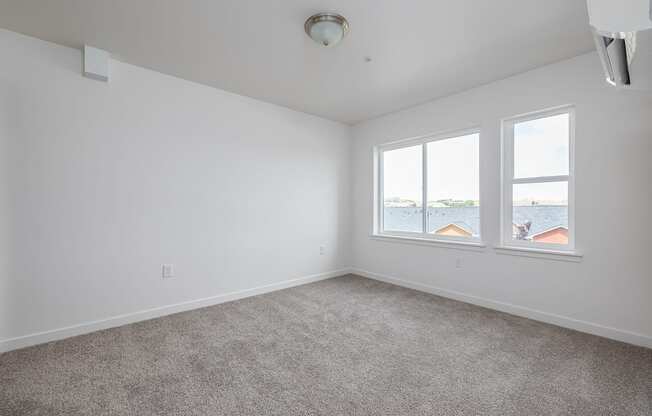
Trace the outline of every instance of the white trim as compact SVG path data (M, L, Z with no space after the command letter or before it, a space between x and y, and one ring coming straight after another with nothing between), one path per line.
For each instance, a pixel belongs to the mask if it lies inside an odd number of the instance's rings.
M533 251L546 252L563 252L571 254L576 251L568 246L571 244L566 245L562 244L541 242L539 241L534 241L530 239L526 240L520 240L512 239L496 247L504 247L517 249L521 249ZM570 231L569 233L569 242L570 240Z
M575 251L560 250L542 249L530 247L506 246L500 246L498 247L494 247L494 251L498 254L505 255L519 256L544 259L560 261L576 262L580 262L584 256L580 253Z
M536 110L507 117L501 118L501 123L512 122L523 122L532 121L540 118L551 117L557 115L568 113L569 109L574 109L575 105L573 104L566 104L558 106L552 107L540 110Z
M378 186L375 190L375 194L377 198L375 197L373 211L378 214L373 216L379 221L374 225L372 232L380 232L383 230L384 220L384 175L383 171L384 163L384 152L376 147L374 152L377 153L378 166L376 172L374 172Z
M373 240L394 243L399 243L420 245L443 248L462 250L482 251L486 248L486 244L479 240L475 241L466 239L457 241L455 240L445 241L441 239L433 239L410 236L390 235L372 234L368 237Z
M66 327L41 332L8 339L0 340L0 353L89 333L173 314L206 307L297 286L328 279L350 273L349 267L337 270L315 274L271 284L243 290L154 308L110 317L105 319L87 322Z
M353 268L350 272L364 277L448 298L484 307L518 316L567 328L643 347L652 348L652 336L619 329L551 313L537 310L504 302L497 301L460 292L409 281L386 275L368 271L357 268Z
M569 179L569 175L559 175L557 176L551 176L535 177L519 178L515 178L512 180L512 184L524 184L537 183L560 182L567 182Z
M460 236L437 234L433 232L425 233L402 231L385 231L373 233L374 236L383 237L394 237L416 239L427 241L430 241L446 243L468 243L473 244L478 243L482 244L482 240L478 237L474 236Z
M383 197L383 188L382 179L379 174L381 165L383 164L382 153L376 146L373 149L373 205L372 209L373 215L373 223L370 232L375 233L379 232L378 225L383 223L383 210L379 210L378 208Z
M405 147L409 147L435 141L443 140L476 134L480 135L481 129L479 125L463 129L455 129L431 133L419 136L401 139L381 144L376 146L380 151L393 150Z
M569 168L568 189L568 221L569 241L568 247L571 251L576 249L576 229L575 225L576 217L575 218L576 210L575 195L576 191L575 184L575 178L576 174L575 167L575 153L576 131L576 111L574 106L570 106L569 119Z

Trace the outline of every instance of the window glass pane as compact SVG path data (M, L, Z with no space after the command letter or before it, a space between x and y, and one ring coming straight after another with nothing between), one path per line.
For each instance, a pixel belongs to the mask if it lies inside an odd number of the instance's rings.
M459 237L477 237L480 233L479 198L479 134L473 134L429 143L427 147L427 227L428 233Z
M564 175L569 175L569 113L533 120L514 124L514 177L519 178Z
M514 239L542 243L568 244L568 182L552 182L548 183L513 184L513 219L512 230Z
M383 228L388 231L399 231L422 232L423 227L422 212L422 145L383 152L383 182L384 210L383 217L384 223Z

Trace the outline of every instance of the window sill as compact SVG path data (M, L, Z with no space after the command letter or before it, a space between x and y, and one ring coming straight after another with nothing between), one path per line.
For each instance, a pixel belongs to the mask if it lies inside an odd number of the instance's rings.
M494 247L495 253L502 255L507 255L528 257L569 262L581 262L583 255L575 251L549 250L545 249L509 246Z
M475 251L483 251L486 246L485 244L479 241L459 241L439 240L415 237L414 237L374 234L370 234L369 238L373 240L395 243L399 243L419 245L443 248L451 249Z

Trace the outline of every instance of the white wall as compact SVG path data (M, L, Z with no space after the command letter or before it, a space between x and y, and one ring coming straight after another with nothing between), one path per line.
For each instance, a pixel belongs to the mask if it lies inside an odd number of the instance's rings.
M3 340L6 349L80 332L84 329L13 341L6 340L162 306L274 284L301 277L339 270L349 265L350 241L350 127L112 60L111 81L107 84L81 77L81 52L0 30L0 124L2 163L0 182L1 271L0 348ZM177 277L167 280L161 279L161 263L175 263ZM326 245L326 254L320 257L319 246Z
M357 125L353 131L354 264L358 271L377 278L400 279L403 284L575 328L652 347L652 184L652 93L619 91L605 86L599 60L595 54L588 54ZM470 127L481 125L481 174L482 234L489 247L478 251L464 251L377 241L369 238L372 227L372 147L377 144L437 132ZM556 106L575 103L577 119L576 140L576 217L577 247L584 255L580 264L497 254L491 247L499 243L500 148L500 118ZM462 259L462 269L455 269L456 258Z
M0 351L130 320L121 318L84 327L85 323L126 314L136 319L184 308L159 309L140 315L136 312L192 300L237 292L311 275L327 276L354 264L358 271L377 278L401 279L403 284L652 347L652 227L649 214L652 201L652 94L612 90L604 85L597 56L589 54L355 126L352 149L349 127L114 61L109 85L82 78L80 52L0 30L0 280ZM383 142L476 125L482 126L481 149L482 234L489 247L476 252L371 240L372 188L372 146ZM577 246L585 255L580 264L500 255L491 248L499 240L499 118L568 103L577 105ZM166 281L160 278L160 263L175 263L177 277ZM326 244L326 256L318 255L321 244ZM455 269L456 259L462 259L462 269Z

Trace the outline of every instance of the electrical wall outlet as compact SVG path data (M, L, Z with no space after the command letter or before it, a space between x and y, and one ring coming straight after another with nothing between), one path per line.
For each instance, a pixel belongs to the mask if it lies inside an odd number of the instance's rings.
M320 255L325 255L326 248L323 245L319 247L319 251Z
M455 263L455 267L458 269L462 268L462 260L461 258L457 258Z
M174 265L172 264L162 264L162 278L166 279L174 277Z

